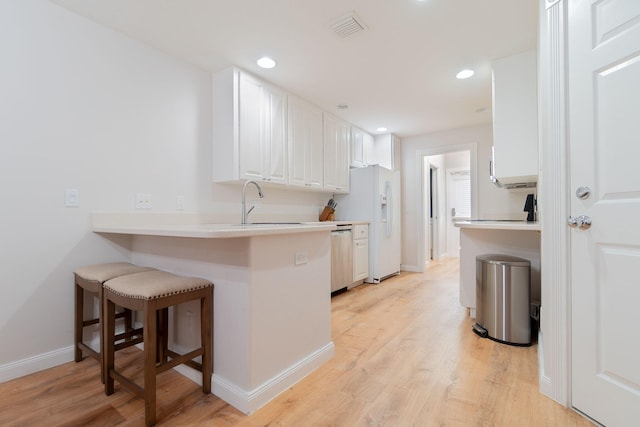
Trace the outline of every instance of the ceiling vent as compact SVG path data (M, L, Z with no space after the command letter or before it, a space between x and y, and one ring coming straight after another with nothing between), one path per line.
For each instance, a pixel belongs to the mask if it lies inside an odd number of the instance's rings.
M363 31L367 29L361 18L356 15L355 12L351 12L333 21L330 25L330 27L334 32L337 35L341 38L347 38L355 34Z

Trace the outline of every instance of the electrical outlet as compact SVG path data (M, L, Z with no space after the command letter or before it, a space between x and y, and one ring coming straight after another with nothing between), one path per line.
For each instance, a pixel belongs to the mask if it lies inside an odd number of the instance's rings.
M135 204L136 209L150 209L152 208L151 203L151 194L141 193L136 193Z
M66 189L65 192L65 206L70 207L78 207L79 205L79 191L76 189Z
M183 210L185 209L184 204L184 196L180 195L179 194L176 198L176 209L179 210Z
M302 265L307 263L308 261L308 259L307 252L296 252L295 255L295 265Z
M187 326L189 330L189 331L193 331L194 324L193 319L193 315L191 311L186 311Z

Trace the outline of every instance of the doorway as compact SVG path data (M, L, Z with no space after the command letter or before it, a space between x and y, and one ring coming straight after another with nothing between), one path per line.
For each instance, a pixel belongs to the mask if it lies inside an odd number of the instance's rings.
M473 149L453 147L448 150L444 149L439 154L424 155L422 160L423 178L423 218L424 265L445 258L459 258L459 229L453 225L454 220L471 218L475 199L472 195L472 188L475 188L475 181L471 178L476 174L472 167L472 151L476 150L474 144Z

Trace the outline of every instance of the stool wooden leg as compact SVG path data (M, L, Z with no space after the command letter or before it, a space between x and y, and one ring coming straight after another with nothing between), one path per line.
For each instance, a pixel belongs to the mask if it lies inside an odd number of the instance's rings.
M157 311L157 343L156 362L161 363L165 363L168 359L168 355L167 351L168 347L169 323L168 316L168 308L164 308Z
M83 328L84 306L84 292L83 288L76 283L75 286L75 297L74 295L75 303L74 328L74 337L75 343L74 358L75 362L79 362L83 359L82 355L82 351L79 347L79 343L83 341Z
M102 369L104 374L105 394L110 396L114 391L114 380L110 373L114 368L114 356L115 350L114 346L115 334L115 304L111 301L103 297L103 304L102 313L103 317L102 328L102 337L104 340L101 344L103 349L103 353L102 357L103 363Z
M124 308L124 320L125 332L130 332L133 328L132 313L133 312L129 309Z
M205 297L200 300L201 306L201 345L205 348L202 357L202 389L205 394L209 394L211 391L211 382L213 361L212 344L212 327L213 323L212 314L213 300L212 291Z
M155 425L156 421L156 357L158 356L157 349L158 342L157 341L157 312L155 303L146 301L144 311L144 329L143 333L144 345L144 388L145 410L145 421L148 426Z
M98 309L98 316L100 328L99 332L100 338L100 343L99 360L101 372L101 380L103 384L106 378L105 369L104 351L105 349L105 337L103 324L104 320L104 310L103 306L104 294L104 288L101 286L98 293L98 302L99 300ZM113 320L114 322L114 335L115 333L115 313L114 314Z

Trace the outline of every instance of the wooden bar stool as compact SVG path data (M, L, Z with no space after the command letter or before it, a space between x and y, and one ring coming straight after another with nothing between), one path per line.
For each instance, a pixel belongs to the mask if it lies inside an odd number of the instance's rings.
M213 284L205 279L192 277L185 277L158 270L123 276L107 281L104 285L104 296L103 300L105 348L105 395L111 395L114 391L114 379L131 392L145 399L145 420L147 425L154 425L156 421L156 375L183 363L202 372L202 389L205 394L211 393L211 381L213 361L212 352L212 334ZM144 323L144 386L141 387L115 370L115 352L113 339L115 328L115 305L134 310L143 311ZM182 356L168 349L168 333L167 328L169 307L193 300L200 300L201 338L200 347ZM202 355L201 364L193 360Z
M126 262L118 262L93 265L79 268L74 271L75 293L74 345L75 351L74 358L76 362L83 360L83 352L97 360L100 365L102 383L105 378L103 368L103 355L104 340L102 333L103 329L102 325L103 285L107 280L129 274L155 270L153 268L134 265ZM136 330L132 329L131 312L128 308L116 316L125 319L125 331L115 337L116 341L120 341L118 349L133 345L142 341L142 338L135 338L142 334L142 330ZM96 293L99 301L98 318L84 320L84 290ZM83 341L83 333L84 327L100 323L100 350L96 351Z

